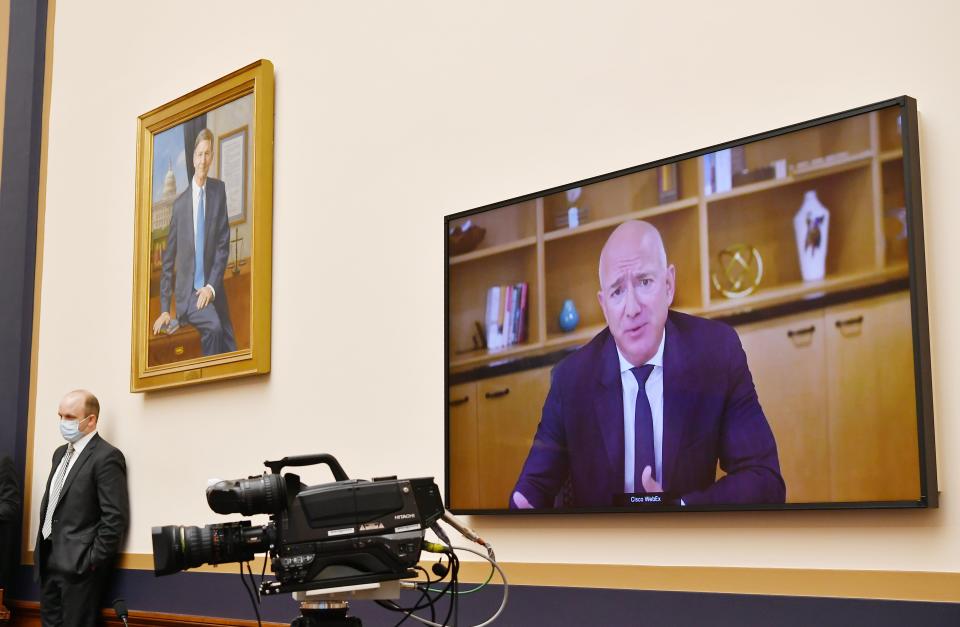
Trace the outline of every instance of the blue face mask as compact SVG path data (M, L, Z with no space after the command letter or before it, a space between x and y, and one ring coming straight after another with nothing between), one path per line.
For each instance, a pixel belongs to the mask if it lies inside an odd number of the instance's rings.
M60 423L60 431L63 438L70 443L75 443L86 434L80 432L80 424L88 420L90 416L79 420L68 420L61 418Z

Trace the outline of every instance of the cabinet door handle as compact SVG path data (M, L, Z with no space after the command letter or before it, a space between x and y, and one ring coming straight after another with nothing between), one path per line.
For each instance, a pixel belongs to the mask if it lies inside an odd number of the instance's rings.
M467 403L469 400L469 396L465 396L457 399L450 400L449 405L452 406L458 406Z
M841 329L845 327L862 324L864 319L862 315L844 320L837 320L835 323L836 328Z
M811 325L811 326L805 328L794 330L789 330L786 335L791 339L795 337L799 337L813 334L815 331L815 326Z
M488 399L496 398L505 396L509 394L510 390L509 388L504 388L501 390L497 390L485 393L485 397Z

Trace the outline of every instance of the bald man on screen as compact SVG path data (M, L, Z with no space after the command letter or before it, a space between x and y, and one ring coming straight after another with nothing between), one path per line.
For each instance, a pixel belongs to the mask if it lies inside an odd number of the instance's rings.
M573 495L563 506L611 507L630 495L661 495L666 502L693 505L784 503L785 495L774 438L760 404L737 332L727 325L670 310L676 288L676 268L669 264L661 236L653 224L633 220L616 227L604 246L599 259L599 302L608 326L581 348L556 365L533 444L509 501L512 508L552 508L565 485ZM717 463L726 475L717 481Z

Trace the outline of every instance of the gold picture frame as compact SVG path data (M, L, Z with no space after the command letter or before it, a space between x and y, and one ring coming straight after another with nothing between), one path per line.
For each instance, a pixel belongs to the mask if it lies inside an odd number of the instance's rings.
M274 96L274 70L271 61L260 60L138 117L136 204L131 364L131 392L139 392L266 373L270 371ZM223 139L235 135L242 128L242 152L225 153ZM223 159L231 160L233 190L214 177L225 171ZM227 208L234 198L242 198L243 207Z

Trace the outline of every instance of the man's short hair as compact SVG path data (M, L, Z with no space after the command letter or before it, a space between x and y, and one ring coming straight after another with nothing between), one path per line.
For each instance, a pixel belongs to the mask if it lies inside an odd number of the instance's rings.
M203 128L198 134L195 140L194 150L196 151L196 149L202 141L209 141L212 148L214 140L212 132L207 128Z
M92 414L99 417L100 407L98 399L90 392L84 389L77 389L72 392L72 394L77 394L83 397L84 403L84 417Z
M100 407L99 401L93 394L88 392L85 398L85 413L88 415L92 414L99 417Z

